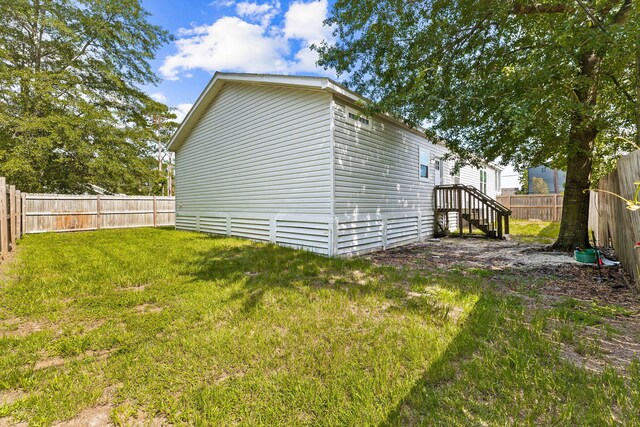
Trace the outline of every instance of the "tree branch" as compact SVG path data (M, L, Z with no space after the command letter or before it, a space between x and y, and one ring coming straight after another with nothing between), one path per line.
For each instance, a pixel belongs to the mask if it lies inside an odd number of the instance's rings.
M623 87L617 79L616 77L609 73L605 73L606 76L609 77L614 84L622 93L627 99L630 102L635 105L635 101L636 102L629 92Z
M632 8L632 0L625 0L621 7L618 11L614 17L613 22L617 24L622 24L626 23L630 16Z

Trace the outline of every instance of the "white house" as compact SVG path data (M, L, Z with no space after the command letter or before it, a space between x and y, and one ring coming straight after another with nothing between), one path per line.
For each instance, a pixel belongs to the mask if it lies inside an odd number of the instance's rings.
M499 192L501 167L490 165L481 170L465 166L457 177L451 175L452 163L442 160L447 151L444 146L432 143L421 133L386 115L367 117L360 113L363 98L328 78L216 73L171 140L169 150L176 152L176 228L247 238L301 248L328 255L355 254L413 242L434 235L434 185L458 182L473 185L493 198Z

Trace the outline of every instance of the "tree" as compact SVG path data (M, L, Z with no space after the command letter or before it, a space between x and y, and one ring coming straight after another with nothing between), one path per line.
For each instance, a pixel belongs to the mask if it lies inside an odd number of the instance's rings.
M532 180L533 193L536 194L549 194L549 187L548 185L543 178L539 177L533 177Z
M504 163L512 162L521 169L530 164L547 164L567 170L565 201L559 237L554 247L565 250L588 246L587 232L589 193L584 191L619 154L629 149L635 125L636 46L640 35L639 6L630 0L519 1L489 0L389 0L358 2L337 0L327 24L335 26L336 44L325 43L315 47L320 53L320 64L349 74L347 85L371 98L370 112L383 110L404 117L410 125L427 124L431 136L444 140L455 154L463 159L490 160L500 157Z
M173 116L167 107L150 99L139 87L158 81L149 64L157 49L171 38L167 32L147 22L148 14L136 0L0 0L0 173L24 191L41 191L74 193L86 191L86 184L95 184L113 192L150 193L157 178L153 153L149 144L158 134L153 124L154 117L163 116L168 123Z

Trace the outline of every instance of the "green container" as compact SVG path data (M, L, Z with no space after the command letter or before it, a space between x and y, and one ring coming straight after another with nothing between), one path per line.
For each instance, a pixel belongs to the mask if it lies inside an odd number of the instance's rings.
M575 258L578 262L587 263L596 263L597 259L596 250L594 249L587 249L583 250L575 250L574 252Z

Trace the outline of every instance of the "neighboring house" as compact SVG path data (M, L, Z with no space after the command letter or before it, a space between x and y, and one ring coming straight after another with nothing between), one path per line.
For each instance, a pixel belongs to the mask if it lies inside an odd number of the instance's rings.
M442 158L448 152L444 146L432 143L420 132L387 115L364 116L358 106L364 99L328 78L216 73L171 140L169 150L176 152L176 228L247 238L301 248L328 255L355 254L412 242L434 236L433 190L435 185L458 181L480 188L493 198L499 190L500 168L491 165L480 170L469 167L462 168L458 177L451 176L452 164Z
M528 190L529 194L536 194L534 182L534 178L542 178L547 185L549 194L558 194L564 192L566 177L566 173L562 170L550 168L543 166L534 167L528 168Z

